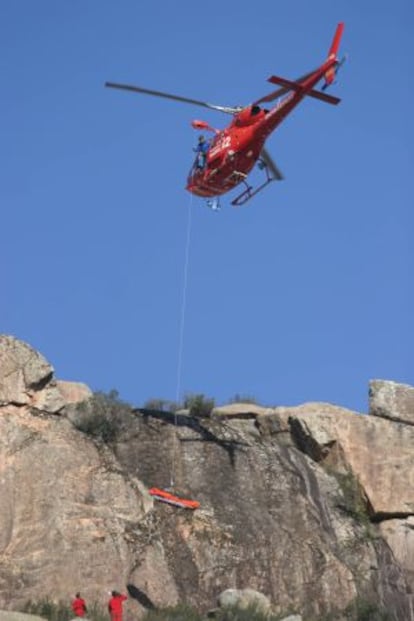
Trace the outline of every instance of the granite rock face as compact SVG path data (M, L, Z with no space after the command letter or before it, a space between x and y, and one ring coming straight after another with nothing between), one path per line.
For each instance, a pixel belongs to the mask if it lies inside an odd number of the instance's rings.
M370 506L371 517L379 521L384 518L391 518L397 514L401 517L409 516L414 513L414 427L395 422L389 418L361 415L343 408L321 403L312 403L290 408L277 408L271 417L276 418L275 424L289 429L298 447L316 462L339 472L351 471L356 476L363 488Z
M376 381L370 383L370 415L362 415L328 404L305 404L296 408L278 408L266 419L266 425L290 430L297 446L325 469L341 477L351 474L360 487L371 522L378 524L378 529L404 571L410 589L414 594L414 530L412 522L414 518L414 430L410 417L413 388L392 382Z
M125 477L112 451L102 446L98 448L88 437L76 430L65 416L55 416L68 404L91 394L89 389L65 386L64 394L53 379L53 371L43 358L26 345L9 337L0 337L0 381L2 405L0 411L0 607L19 606L30 600L48 597L67 598L80 589L79 583L87 582L91 592L102 592L102 588L125 584L131 560L128 541L129 531L139 522L143 523L153 503L140 481L131 476ZM63 394L70 398L66 403Z
M219 594L226 589L263 594L276 614L288 611L306 619L351 609L357 598L376 602L398 621L413 621L411 594L413 583L412 539L413 499L408 489L412 480L412 426L394 418L362 415L327 404L308 404L295 408L264 408L241 404L215 410L210 418L197 419L188 415L125 407L110 401L104 409L85 385L56 381L51 367L42 356L20 341L2 336L0 342L0 608L17 609L27 601L48 598L67 601L80 589L87 600L105 606L110 589L124 590L126 584L133 584L145 594L140 603L131 599L125 605L130 619L143 611L147 602L160 607L184 601L206 611L214 605ZM202 507L194 513L155 501L146 493L149 486L169 487L173 479L176 494L199 500Z

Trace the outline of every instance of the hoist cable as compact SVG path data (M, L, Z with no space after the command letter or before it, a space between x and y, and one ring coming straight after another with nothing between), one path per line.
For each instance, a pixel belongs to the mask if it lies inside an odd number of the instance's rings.
M188 276L188 272L190 252L190 248L192 221L192 195L191 193L188 207L187 228L184 265L183 280L179 332L178 352L177 363L176 388L176 408L178 407L181 391L182 372L183 360L184 340L187 296ZM174 481L176 454L176 434L178 418L177 417L177 411L175 408L174 415L174 441L171 474L170 487L174 488Z

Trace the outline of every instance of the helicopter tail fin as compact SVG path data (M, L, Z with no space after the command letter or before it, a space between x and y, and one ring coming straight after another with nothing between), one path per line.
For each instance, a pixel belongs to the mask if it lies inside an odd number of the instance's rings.
M337 26L335 33L328 55L328 59L337 59L338 50L339 50L340 43L344 28L345 25L344 22L340 22Z
M331 65L324 75L325 79L325 84L323 88L327 88L331 84L332 84L335 78L337 67L337 56L345 24L341 21L337 26L329 51L328 55L327 60L334 60L335 64Z

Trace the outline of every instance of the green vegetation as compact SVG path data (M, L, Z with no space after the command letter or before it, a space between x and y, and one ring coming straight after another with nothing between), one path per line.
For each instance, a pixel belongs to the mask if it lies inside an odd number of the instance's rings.
M145 614L144 619L146 621L201 621L202 617L193 609L187 606L181 605L173 607L169 607L162 609L149 611Z
M220 609L215 616L216 621L278 621L289 615L287 613L280 615L269 615L252 606L243 609L236 607L228 607Z
M367 502L362 489L356 477L350 471L344 474L335 472L334 475L339 483L340 488L342 492L342 497L338 503L338 507L351 516L358 522L366 526L370 525L370 520L367 506Z
M344 611L332 611L321 617L317 617L311 620L314 621L342 621L345 619L348 621L392 621L393 617L383 609L373 602L365 599L361 597L357 597Z
M90 436L107 444L115 443L121 434L127 427L132 411L132 406L119 399L118 392L113 390L108 393L96 392L89 400L79 403L76 407L76 412L72 419L73 424L77 429ZM188 409L191 416L202 418L208 418L215 405L215 400L202 394L187 394L184 399L182 404L178 404L172 401L154 398L145 403L144 408L157 411L174 412L180 409Z
M245 403L258 405L258 401L257 400L254 396L250 395L248 395L236 393L233 397L229 399L229 403Z
M56 603L46 599L36 602L28 601L21 612L38 615L50 621L69 621L75 617L69 605L60 602ZM144 617L144 621L204 621L206 617L189 606L179 605L178 606L148 611ZM216 611L214 617L215 621L278 621L287 615L268 616L252 608L243 609L235 608L224 608ZM87 618L92 621L108 621L108 614L95 604L88 607Z
M202 418L205 418L209 417L212 411L215 406L215 402L213 398L209 398L202 394L189 394L185 396L183 404L184 409L188 409L191 416Z
M362 598L358 597L353 603L348 606L345 612L345 618L351 621L391 621L392 617L384 610L380 608L377 604Z
M143 408L150 410L170 412L174 412L180 409L180 405L174 401L158 398L151 398L145 402Z
M209 416L212 410L215 406L215 400L200 393L195 394L189 393L184 398L183 402L179 403L166 399L156 397L149 399L144 403L143 408L146 409L158 411L174 412L181 409L189 409L194 416ZM227 401L230 403L239 403L258 404L257 399L251 395L241 393L237 393Z
M319 617L313 621L334 621L339 618L351 621L391 621L392 617L376 604L362 598L358 598L341 613L329 613L323 617ZM50 621L69 621L75 617L69 605L61 602L55 603L46 598L37 602L28 601L21 612L38 615ZM276 615L268 615L252 607L244 609L233 607L229 607L214 610L214 621L279 621L293 613L286 612ZM148 611L144 617L144 621L205 621L206 615L200 614L191 607L183 605ZM87 618L92 621L109 621L108 613L95 604L88 606Z
M73 612L70 607L60 602L56 604L46 598L37 602L28 601L23 608L22 612L38 615L50 621L69 621L69 619L73 618Z
M173 401L157 398L153 398L145 402L144 407L146 409L161 411L175 412L181 409L185 409L189 410L190 415L196 417L209 417L213 408L215 407L215 403L214 399L207 397L203 394L194 394L190 393L184 396L183 403L177 403Z
M108 393L95 392L90 399L81 403L77 406L75 419L73 423L75 427L84 433L104 442L109 443L115 442L125 427L128 415L131 413L131 406L120 400L117 391L113 390Z
M228 607L226 608L218 609L214 611L214 621L278 621L289 615L289 613L278 615L268 615L259 611L253 607L243 609L235 607ZM179 606L157 610L147 612L143 621L205 621L206 615L199 614L192 608L180 605Z

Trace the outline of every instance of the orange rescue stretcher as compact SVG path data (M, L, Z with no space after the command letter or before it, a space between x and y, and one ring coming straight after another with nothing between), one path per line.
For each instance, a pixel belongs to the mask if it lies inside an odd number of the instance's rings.
M181 498L175 495L163 490L158 488L153 487L149 489L149 494L157 500L179 507L194 510L200 507L200 503L197 501L186 499Z

